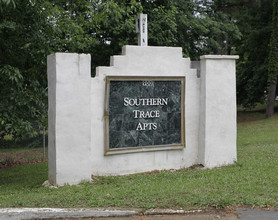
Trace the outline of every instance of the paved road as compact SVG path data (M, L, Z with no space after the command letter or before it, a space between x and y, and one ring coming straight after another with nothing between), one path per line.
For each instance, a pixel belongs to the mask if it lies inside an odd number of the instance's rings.
M114 220L121 220L119 219L128 220L214 220L218 219L227 220L278 220L278 211L270 210L266 210L246 209L240 208L233 211L225 212L213 211L204 211L198 210L194 211L174 210L149 210L143 213L144 215L141 214L140 210L134 209L125 210L117 209L104 209L100 208L88 209L63 209L41 208L20 208L6 209L0 208L0 220L13 220L46 219L75 219Z
M248 210L244 209L237 209L237 211L239 215L239 219L244 220L278 220L278 211L263 210L249 209Z

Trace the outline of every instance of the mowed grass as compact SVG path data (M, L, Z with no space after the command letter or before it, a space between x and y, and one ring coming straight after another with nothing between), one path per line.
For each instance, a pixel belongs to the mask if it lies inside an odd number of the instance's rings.
M203 169L198 167L185 169L177 171L165 171L149 174L140 174L127 176L113 177L95 177L92 182L83 183L76 186L66 186L58 188L53 188L43 187L42 184L47 178L47 163L29 164L7 169L0 170L0 207L111 207L133 207L145 209L158 207L165 208L183 208L189 210L191 209L213 207L220 208L231 206L243 205L265 207L269 206L278 207L278 119L274 118L270 120L259 120L248 123L238 123L238 161L233 165L212 169Z

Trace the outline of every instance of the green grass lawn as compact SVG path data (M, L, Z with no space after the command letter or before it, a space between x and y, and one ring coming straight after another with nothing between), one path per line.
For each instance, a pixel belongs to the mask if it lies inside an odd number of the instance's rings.
M274 118L270 120L258 120L247 123L238 123L238 162L234 165L212 169L190 168L177 171L163 171L158 173L148 174L141 174L117 177L95 177L91 183L84 183L77 186L66 186L59 188L51 188L43 187L42 184L47 178L47 163L42 163L23 165L12 168L4 169L0 169L0 207L109 207L135 207L144 209L160 207L165 208L182 208L187 209L206 208L210 206L221 208L228 206L246 205L264 207L269 206L278 207L278 119Z

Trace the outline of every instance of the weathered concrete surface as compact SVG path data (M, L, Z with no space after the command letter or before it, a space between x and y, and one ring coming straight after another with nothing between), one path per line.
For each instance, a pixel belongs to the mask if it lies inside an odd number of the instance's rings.
M62 219L66 218L69 219L79 218L102 217L111 217L122 216L120 217L137 215L140 213L135 209L130 210L126 209L125 210L117 209L112 209L98 208L84 209L86 208L78 209L71 209L51 208L6 208L0 209L0 220L19 220L26 219L24 220L35 219Z
M49 182L54 185L77 184L83 181L90 181L91 177L91 162L89 157L91 150L90 146L91 142L90 87L91 72L90 65L90 55L85 54L67 53L57 53L48 56L47 66L48 72L48 97L49 101L48 118L48 166Z
M202 214L198 214L200 215L168 215L160 216L162 215L152 216L140 216L132 217L122 218L120 219L129 220L214 220L218 219L227 220L238 220L237 216L233 214L221 215ZM109 218L96 218L99 220L116 220L120 218L113 218L107 217Z
M208 211L204 210L195 210L191 211L166 209L153 209L143 212L139 209L118 209L106 208L74 209L48 208L2 208L0 211L0 220L19 220L26 219L24 220L37 219L88 219L111 220L123 219L124 220L186 220L213 220L217 219L228 220L276 220L278 219L278 210L268 210L246 209L240 208L230 211L222 211L212 210Z
M239 56L208 55L200 56L201 62L201 71L200 114L200 125L199 158L199 163L209 168L232 164L237 160L237 151L236 142L237 138L236 117L236 68L235 61Z

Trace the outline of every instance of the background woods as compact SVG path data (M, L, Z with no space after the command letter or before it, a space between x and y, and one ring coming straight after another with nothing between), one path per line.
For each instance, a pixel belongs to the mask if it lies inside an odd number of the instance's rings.
M20 1L16 0L0 0L0 101L0 139L9 134L18 139L34 136L47 124L47 91L46 56L54 52L67 52L88 53L92 54L92 73L94 75L95 66L109 65L109 57L116 54L120 54L122 46L128 44L137 44L137 37L135 31L135 18L140 13L148 14L149 46L177 46L182 47L184 56L196 60L203 54L236 54L240 55L237 67L237 102L245 107L253 107L255 103L265 101L268 86L267 82L276 83L277 79L277 70L274 71L277 62L277 0L258 0L254 1L248 0L217 0L213 1L201 0L128 0L124 1L116 0L80 0L76 1L62 0L43 1L39 0ZM276 5L276 12L273 12L273 4Z

